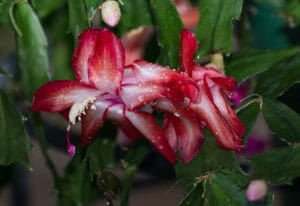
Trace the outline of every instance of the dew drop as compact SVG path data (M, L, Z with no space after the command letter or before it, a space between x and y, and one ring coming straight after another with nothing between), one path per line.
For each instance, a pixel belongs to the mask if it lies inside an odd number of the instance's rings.
M176 117L180 117L180 113L176 112L174 113L173 113Z
M159 148L161 150L164 148L163 145L159 145L158 149Z
M24 116L22 116L22 119L24 122L29 120L28 119L28 118Z
M141 102L145 101L144 100L144 96L140 95L142 96L138 96L138 100Z

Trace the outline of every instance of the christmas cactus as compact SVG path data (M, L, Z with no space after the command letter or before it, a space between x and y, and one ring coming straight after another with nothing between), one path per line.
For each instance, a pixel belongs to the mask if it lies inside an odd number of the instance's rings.
M56 200L56 206L91 205L98 200L110 205L130 206L130 194L135 187L135 174L143 173L160 176L167 171L167 176L182 187L182 198L176 204L180 206L202 206L292 205L279 200L283 186L295 184L300 173L300 111L297 106L300 75L300 40L296 38L300 30L300 1L258 0L118 0L1 0L0 5L0 26L3 45L0 49L0 116L0 187L13 182L18 177L8 178L12 173L27 168L33 174L36 166L31 165L30 153L33 147L40 147L39 156L43 159L53 178ZM54 131L63 130L58 140L69 161L64 173L58 172L57 164L49 154ZM15 41L15 49L8 43L6 39ZM56 120L61 123L48 127Z

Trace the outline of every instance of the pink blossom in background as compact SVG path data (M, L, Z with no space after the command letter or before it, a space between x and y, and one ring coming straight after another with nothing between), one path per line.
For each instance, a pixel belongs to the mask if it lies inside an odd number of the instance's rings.
M190 29L195 29L198 23L200 16L198 7L193 7L188 0L174 0L175 5L177 10L179 14L183 24L185 28Z
M142 59L144 55L145 46L150 39L154 32L153 28L149 26L145 26L147 27L140 27L133 29L127 33L122 37L122 41L124 45L126 52L125 59L126 65L133 63L135 60ZM199 16L199 9L196 7L192 7L192 5L186 0L175 0L174 3L181 19L185 28L192 29L196 27L200 17Z
M268 190L266 182L263 180L255 180L251 181L247 189L246 194L248 200L252 202L252 201L256 201L261 200L267 195L267 190Z
M122 37L122 42L124 46L125 50L125 64L127 65L131 64L136 60L140 59L144 56L144 52L146 44L149 40L150 38L153 34L153 28L149 27L140 27L132 30L125 34L126 35Z
M231 100L235 106L239 105L239 104L243 98L244 99L249 93L250 87L250 81L246 81L242 83L234 90L233 89Z

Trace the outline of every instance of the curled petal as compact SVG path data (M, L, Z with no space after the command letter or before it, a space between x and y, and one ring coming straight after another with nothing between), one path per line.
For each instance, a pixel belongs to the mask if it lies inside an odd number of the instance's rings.
M189 30L183 30L180 35L180 40L181 38L180 44L180 61L183 68L186 73L190 76L192 76L192 71L195 64L194 61L194 56L198 47L197 45L197 41L193 33L188 31Z
M170 101L166 100L160 100L155 104L155 108L160 110L166 112L166 117L164 123L164 131L168 140L174 151L179 151L183 159L184 163L188 163L194 158L202 144L204 140L204 137L200 123L194 113L194 112L187 108L182 108L174 106Z
M114 104L111 101L103 99L97 99L89 108L86 112L87 113L80 118L82 118L82 122L81 127L82 125L81 132L81 143L84 145L88 144L92 138L93 138L97 131L103 124L105 116L105 115L109 107Z
M124 110L125 110L124 104L114 104L116 105L112 105L108 110L107 115L107 119L109 119L113 121L122 131L129 139L134 140L135 140L141 137L142 135L132 124L127 118L124 114Z
M236 88L236 82L234 78L228 77L218 70L212 67L206 67L198 66L196 65L192 73L192 77L197 81L200 81L204 79L205 78L210 79L223 88L229 91L230 91Z
M218 109L223 117L225 118L227 122L234 131L239 137L242 137L244 135L245 131L245 129L243 125L231 107L228 101L221 88L216 85L215 87L210 88L213 99L213 101L215 105Z
M88 63L89 65L88 74L90 82L97 88L109 93L116 94L121 82L123 72L124 68L124 63L125 59L123 46L119 39L111 32L105 29L101 30L97 36L96 44L94 48L94 51L90 57Z
M226 78L226 77L222 72L218 70L213 67L207 67L195 65L192 74L193 79L197 80L195 81L201 80L205 77L204 76L211 79L214 78Z
M163 124L163 130L166 137L170 145L174 152L176 152L178 147L178 140L174 126L174 125L172 121L170 117L169 119L168 116L165 116Z
M177 116L168 114L166 118L169 119L170 124L173 126L177 140L177 149L180 153L183 159L183 162L187 164L188 163L193 159L198 152L204 140L204 135L203 135L201 126L194 114L190 112L186 111L187 112L177 113ZM174 134L170 133L172 134L167 134L168 139L170 140ZM171 135L171 137L168 136Z
M217 78L212 78L213 81L220 86L225 89L229 91L230 91L234 90L237 86L236 81L234 78L228 77L215 77Z
M205 122L205 123L212 132L216 139L218 145L226 149L230 149L240 151L242 148L242 143L241 136L231 126L226 120L216 106L212 100L210 92L206 83L201 83L203 84L199 84L200 89L202 92L200 93L198 103L193 103L190 105L192 110L197 114L201 121Z
M175 154L169 144L162 130L151 115L145 112L134 112L126 111L126 116L131 122L154 146L162 155L172 163L176 163L177 159L176 155Z
M88 98L94 97L101 94L101 92L82 83L75 81L56 81L45 84L37 90L34 96L31 109L34 111L57 112L61 112L71 107L74 103L78 102L83 101Z
M148 83L144 84L139 84L122 86L121 92L120 94L122 98L126 105L127 106L131 109L144 105L150 102L151 101L156 100L162 98L167 98L173 101L182 101L183 99L183 93L177 90L176 89L177 86L170 84L159 84Z
M88 72L89 66L90 68L88 61L90 57L91 56L92 56L95 50L95 47L97 39L101 32L101 30L93 29L87 29L79 36L79 40L73 56L72 63L74 71L75 77L78 80L83 82L87 84L89 84Z
M167 84L169 85L169 92L176 92L181 93L182 97L183 100L185 96L186 97L189 98L193 100L194 99L198 96L198 88L195 82L184 73L179 73L169 68L150 63L149 63L145 61L136 61L133 65L133 71L136 75L136 76L142 84L148 83L163 84ZM190 91L186 93L183 93L187 91ZM194 92L189 92L192 91Z

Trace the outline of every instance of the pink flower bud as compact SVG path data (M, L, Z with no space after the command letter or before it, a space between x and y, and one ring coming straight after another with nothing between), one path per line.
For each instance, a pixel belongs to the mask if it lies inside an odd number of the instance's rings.
M251 181L248 187L246 192L247 198L250 201L257 201L262 199L266 196L267 192L267 185L265 181L263 180L253 180L255 181Z
M102 19L106 24L112 27L116 26L120 20L121 14L120 8L118 2L113 0L107 0L100 6Z

